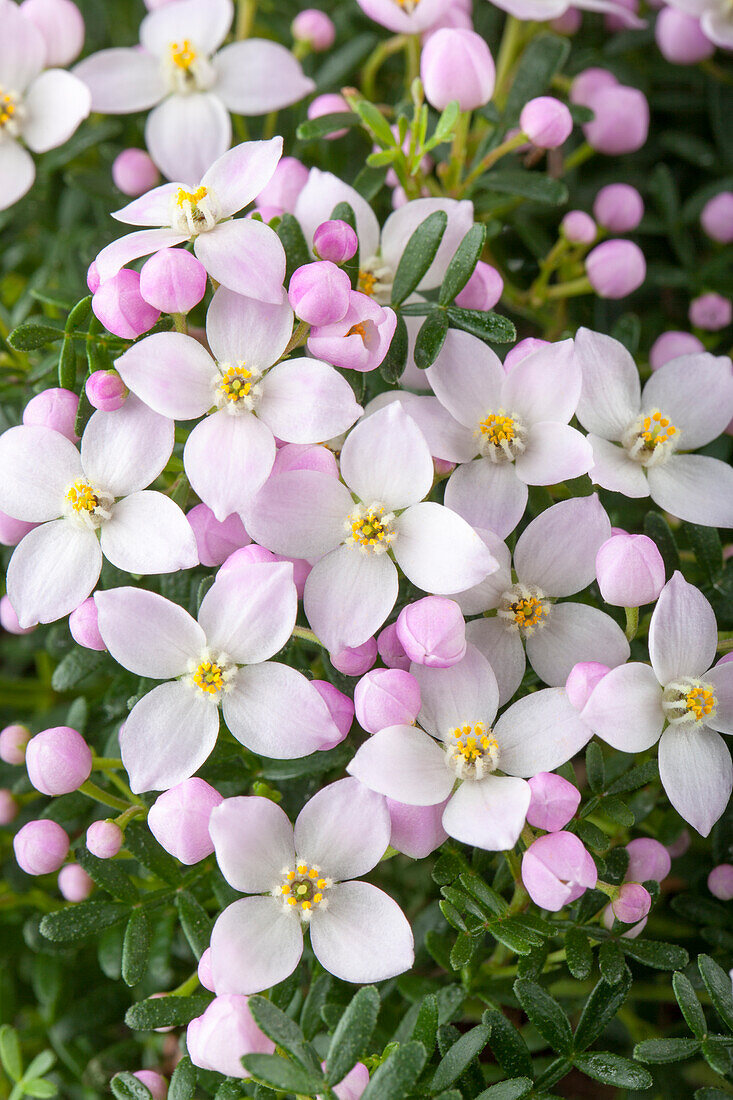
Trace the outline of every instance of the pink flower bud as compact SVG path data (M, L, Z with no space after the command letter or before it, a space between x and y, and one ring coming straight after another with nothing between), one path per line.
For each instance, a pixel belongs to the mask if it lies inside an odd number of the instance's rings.
M733 318L733 307L730 300L713 291L702 295L693 300L690 304L688 316L691 323L697 327L707 331L718 331L728 326Z
M147 1070L138 1070L133 1073L133 1076L140 1080L142 1084L146 1086L152 1095L153 1100L166 1100L168 1092L168 1083L165 1077L155 1071Z
M636 244L630 241L614 239L603 242L595 247L586 258L586 273L593 288L600 298L619 299L630 294L641 286L646 277L646 263L643 252Z
M504 364L504 370L508 373L523 359L534 352L546 347L550 346L550 342L539 338L531 337L526 337L518 343L506 353Z
M312 325L320 326L333 324L342 320L350 304L351 282L346 272L328 260L322 260L302 266L295 271L291 278L288 291L288 299L293 310L298 318Z
M335 27L330 17L323 12L316 9L304 9L297 14L291 24L291 32L295 40L308 43L314 51L319 52L327 50L333 45L336 35Z
M625 183L618 183L605 186L597 194L593 207L593 212L597 222L606 229L614 233L624 233L632 231L639 225L644 213L643 199L637 189Z
M572 132L573 124L572 117L567 106L553 97L541 96L528 101L522 110L520 117L520 127L534 145L543 149L554 149L562 145Z
M154 254L145 262L140 273L140 293L147 303L163 313L186 314L203 299L207 285L207 273L205 268L193 254L181 248L165 248Z
M626 882L620 888L618 896L611 903L611 908L616 919L625 924L635 924L647 916L651 907L651 895L641 884L633 882Z
M667 61L681 65L693 65L711 57L715 51L715 46L707 37L701 27L699 18L667 5L658 15L655 26L655 38L660 51Z
M645 927L647 923L647 919L645 916L641 921L631 926L623 933L621 938L628 939L634 939L638 937ZM611 904L607 904L601 915L601 923L608 931L612 930L615 922L615 915Z
M0 791L0 825L6 825L11 823L16 817L19 810L18 804L9 789L3 788Z
M80 902L88 898L94 888L94 880L77 864L68 864L61 868L58 875L58 883L59 891L66 900L72 902Z
M21 627L16 612L12 605L8 596L5 595L0 598L0 625L8 633L20 636L28 634L32 632L36 629L37 623L27 627Z
M308 350L314 357L322 359L337 367L365 372L376 369L386 356L396 328L397 318L393 310L380 307L377 302L365 294L351 290L348 309L344 317L336 323L312 327L307 343Z
M115 185L121 192L128 196L133 197L139 196L155 188L160 179L158 169L147 152L136 148L127 148L118 154L112 165L112 178Z
M123 845L124 835L122 830L115 822L108 820L99 820L94 822L88 827L85 839L88 850L99 859L110 859L117 855Z
M642 837L633 840L625 846L629 857L629 862L625 877L628 882L642 883L651 879L661 883L669 874L671 867L671 857L666 848L659 842L652 838Z
M649 106L645 96L639 89L618 85L599 89L590 96L590 100L587 104L594 112L596 118L582 127L587 141L597 152L613 156L635 152L643 146L647 139L649 126Z
M683 829L677 838L666 848L672 860L681 857L689 850L691 839L688 829Z
M733 243L733 191L723 191L711 198L705 205L700 216L701 225L707 235L712 239L720 243L726 244Z
M573 35L578 32L582 24L582 12L576 8L570 7L561 15L549 21L550 28L558 34Z
M613 535L600 546L596 558L596 574L602 597L607 604L620 607L638 607L656 601L665 583L665 571L663 559L655 543L645 535Z
M313 470L338 478L338 466L333 452L323 445L319 444L286 444L278 449L272 469L272 475L298 470Z
M704 344L693 334L682 331L668 331L659 336L650 349L649 359L652 370L656 370L669 361L683 355L696 354L705 351Z
M97 370L88 377L85 384L85 392L90 403L94 408L108 412L115 411L122 407L128 395L129 391L116 370Z
M395 622L384 628L377 637L377 642L379 655L384 663L389 668L397 668L408 672L411 662L398 637Z
M107 649L99 631L98 624L98 615L96 605L93 597L89 597L69 615L69 628L72 636L77 643L86 648L102 652Z
M332 114L349 113L351 109L346 99L341 95L334 93L327 93L314 98L307 108L307 118L312 120ZM348 129L339 129L325 135L326 140L336 140L348 134Z
M609 666L596 662L580 662L573 667L565 683L565 690L569 701L574 708L581 711L587 702L593 690L604 676L610 671Z
M276 1045L264 1035L257 1026L250 1012L246 996L225 995L216 997L201 1016L190 1022L186 1035L186 1044L191 1061L201 1068L215 1071L230 1077L243 1078L250 1076L241 1064L242 1056L249 1053L273 1054Z
M150 809L148 816L148 825L153 835L163 848L185 865L195 864L213 852L214 846L209 835L208 823L212 810L223 801L223 797L211 786L202 779L195 777L181 783L160 795Z
M55 796L70 793L76 790L89 778L92 768L92 753L82 735L72 727L60 726L47 729L34 736L27 745L25 761L30 781L35 788L44 794Z
M527 821L531 826L551 832L562 830L574 816L580 803L581 795L575 786L560 776L553 773L541 772L528 780L532 796L527 814Z
M25 761L26 747L32 735L28 728L20 724L14 724L6 727L0 732L0 758L6 763L13 765L22 765Z
M40 819L27 822L14 837L13 846L16 860L21 869L29 875L43 875L57 871L63 864L69 850L69 837L61 826L49 819Z
M302 599L304 585L311 568L310 563L302 559L291 559L284 556L275 554L265 548L255 544L250 544L232 552L221 567L220 572L224 574L247 563L268 562L291 562L293 566L293 578L299 598Z
M76 393L62 388L49 388L34 396L25 407L23 414L23 424L33 426L43 426L58 432L75 444L79 439L74 430L79 400Z
M77 6L70 0L23 0L20 6L23 15L31 21L41 33L46 47L44 68L68 67L79 55L83 47L85 34L85 26L83 18Z
M491 310L499 301L503 292L503 278L495 268L486 262L479 260L475 269L465 286L455 298L455 304L461 308L480 310Z
M349 696L339 690L328 681L315 679L310 682L326 704L330 714L339 732L339 737L328 743L323 744L322 748L330 748L341 742L349 734L354 717L354 704Z
M99 321L111 332L125 339L135 339L151 328L160 319L160 312L148 304L140 295L140 274L130 269L122 268L116 275L102 283L92 297L92 309Z
M421 696L418 682L410 673L399 669L388 668L371 670L357 684L354 690L354 703L357 720L362 728L369 733L375 733L390 726L413 724L421 707Z
M569 96L571 103L590 106L590 101L593 96L602 90L619 86L617 79L612 73L604 69L595 67L583 70L573 81Z
M279 162L272 177L256 198L255 203L258 208L267 207L277 208L278 212L293 212L298 197L308 181L310 171L295 157L283 157ZM338 109L343 110L343 106Z
M37 524L19 520L7 515L0 511L0 544L7 546L16 546Z
M92 261L87 270L86 282L90 293L95 294L101 284L101 280L98 271L96 261Z
M318 259L331 262L337 265L342 265L354 257L358 248L358 236L352 227L346 222L338 219L333 219L325 222L318 226L313 236L313 250Z
M396 623L397 635L408 657L416 663L438 668L450 667L462 659L466 651L465 622L459 606L455 601L438 596L428 596L408 605L401 611Z
M461 112L471 111L488 103L493 94L495 83L495 65L488 46L483 38L472 30L457 28L444 28L432 34L422 50L420 71L426 99L431 106L440 111L444 110L451 101L458 101Z
M604 22L606 29L612 32L617 32L629 29L630 24L628 18L616 11L604 13ZM620 6L636 16L639 8L639 0L617 0ZM640 25L637 19L636 26Z
M390 846L414 859L424 858L439 847L447 838L447 834L442 825L442 817L446 802L431 806L415 806L403 804L387 798L387 806L391 821Z
M214 992L214 986L212 969L211 964L211 948L206 948L201 956L199 960L197 971L199 980L202 986L209 991Z
M357 1062L340 1083L333 1088L334 1095L339 1100L360 1100L370 1080L368 1068L362 1062ZM321 1068L326 1069L326 1062L321 1062ZM319 1094L317 1100L323 1100L323 1097Z
M209 507L202 503L193 507L186 515L195 536L200 563L208 567L221 565L238 549L248 546L251 541L238 514L234 512L222 521L218 521Z
M595 240L597 232L596 224L588 214L579 210L572 210L565 215L561 223L561 230L566 239L573 244L590 244Z
M708 876L707 883L708 889L714 897L724 901L728 901L733 900L733 865L727 863L719 865L712 870Z
M586 889L594 888L597 882L597 871L594 861L580 840L574 834L566 832L547 833L533 842L523 855L521 871L523 883L533 901L542 908L557 912L583 895Z
M377 655L377 640L373 637L358 647L346 647L338 653L330 653L329 657L333 666L345 675L354 676L360 676L374 665Z

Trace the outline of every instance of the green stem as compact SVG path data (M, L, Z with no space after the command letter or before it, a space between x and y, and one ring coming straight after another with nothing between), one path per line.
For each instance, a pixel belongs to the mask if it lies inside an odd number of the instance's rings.
M312 630L306 628L300 627L296 625L293 629L292 636L300 639L305 640L326 648L324 644L316 635Z
M557 284L548 288L545 296L549 299L561 299L591 293L593 289L586 275L579 278L563 283Z
M539 307L542 303L551 275L560 263L568 248L568 243L565 237L561 236L556 242L540 265L540 273L530 288L528 296L533 305Z
M170 995L175 996L187 996L194 992L200 983L197 971L194 971L183 983L173 990L172 990Z
M494 100L499 108L504 107L508 91L508 79L522 46L524 35L524 22L510 15L506 20L497 58Z
M406 70L405 79L408 92L411 88L413 81L419 77L420 71L421 45L421 39L419 35L407 35L406 52Z
M239 40L248 38L251 34L257 9L257 0L239 0L238 5L236 25L236 38Z
M129 803L123 801L115 796L109 794L90 780L88 780L79 787L79 792L105 805L118 810L127 810L129 807Z
M187 334L187 323L186 314L182 313L173 313L172 316L174 321L175 329L178 333Z
M361 75L361 85L364 96L372 102L376 96L376 78L380 68L388 58L406 48L408 36L399 34L379 44L366 61L363 67Z
M583 164L594 155L594 149L586 142L579 146L576 150L565 159L563 166L565 172L569 171Z
M130 807L117 817L114 819L114 823L124 830L128 823L136 817L140 817L145 816L145 811L143 807L136 805Z
M450 190L459 185L463 165L465 161L466 146L471 123L472 111L465 111L460 114L456 127L445 177L446 188Z
M625 607L626 622L625 633L627 639L630 643L637 634L639 622L639 611L638 607Z
M285 358L295 347L305 343L310 327L307 323L301 321L297 325L289 342L281 358Z
M122 768L122 762L120 758L114 758L96 757L93 757L93 770L117 770Z
M527 142L528 138L524 133L519 133L506 140L489 152L469 174L457 192L459 196L464 194L467 189L486 171L504 156Z

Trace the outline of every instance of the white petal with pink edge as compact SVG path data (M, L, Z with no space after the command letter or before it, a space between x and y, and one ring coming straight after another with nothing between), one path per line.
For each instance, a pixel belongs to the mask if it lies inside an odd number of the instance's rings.
M95 592L99 629L107 648L116 661L131 672L155 679L166 679L179 676L186 672L190 661L197 658L206 646L206 636L194 618L180 606L154 592L129 586ZM141 622L145 622L145 630L140 629Z
M240 796L226 799L211 812L209 829L219 867L230 886L243 893L265 893L274 889L281 879L283 868L293 865L296 856L291 823L282 808L267 798L255 796Z
M7 592L22 628L40 623L52 622L68 614L86 599L96 584L101 569L102 557L95 533L88 528L80 529L65 519L45 523L29 532L18 545L12 555L7 572Z
M328 908L316 907L311 920L311 944L315 955L325 970L344 981L359 983L382 981L408 970L414 962L414 941L409 923L396 902L376 886L363 882L351 881L334 886L328 893Z
M391 828L389 813L384 797L369 789L356 779L349 777L330 784L319 791L308 801L299 814L294 827L295 845L298 858L320 868L322 874L336 881L360 877L372 869L384 855L388 847Z

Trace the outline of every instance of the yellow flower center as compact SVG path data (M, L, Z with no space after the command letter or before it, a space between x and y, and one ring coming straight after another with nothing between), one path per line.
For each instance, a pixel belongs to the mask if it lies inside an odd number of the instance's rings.
M66 499L74 513L93 513L99 504L99 499L91 485L81 480L76 480L66 493Z
M395 517L392 512L387 513L384 505L380 503L374 503L367 506L361 505L347 518L345 526L349 536L347 540L350 544L355 546L363 552L383 553L387 551L396 534L393 526Z
M193 683L202 691L211 695L216 694L224 688L224 668L212 660L205 660L200 662L193 674Z
M681 678L666 685L662 698L662 705L665 716L671 725L689 729L703 724L716 714L717 702L713 688L697 678Z
M253 384L253 372L242 365L230 367L224 375L220 383L219 387L225 399L230 402L238 402L250 394Z
M366 330L363 322L359 322L351 327L346 334L348 336L357 335L361 336L363 342L366 342Z
M195 690L198 699L214 700L218 703L218 696L231 690L237 667L226 654L221 653L214 655L208 650L204 650L198 659L194 659L189 662L187 675L182 680Z
M0 87L0 128L4 128L5 126L13 121L17 110L17 103L15 98L12 94L4 92Z
M531 596L527 598L521 598L510 606L514 615L514 619L518 626L522 628L533 627L537 626L548 613L547 607L537 598Z
M368 270L361 269L359 272L357 289L361 292L371 297L374 296L377 279L375 274Z
M325 908L327 904L326 893L332 884L331 880L323 876L317 866L311 866L304 862L299 862L293 868L283 871L283 883L273 891L273 895L282 899L284 906L288 910L297 910L302 920L309 920L313 910L319 907Z
M551 606L539 588L518 583L502 595L501 602L497 610L498 617L503 620L506 627L511 631L519 631L527 637L536 629L544 626L550 613Z
M524 452L526 444L526 430L518 417L502 408L495 411L491 411L480 421L474 433L480 454L490 459L492 463L502 463L514 460Z
M697 721L702 721L714 712L716 705L716 700L712 690L701 685L692 687L685 696L685 703L687 712L691 713Z
M680 430L658 408L638 416L624 432L621 442L631 459L648 468L664 463L672 452L680 446Z
M499 748L498 743L491 730L486 728L483 722L463 724L451 730L446 743L446 755L448 765L461 780L478 780L497 769L499 757Z
M496 414L490 413L479 425L480 432L493 444L498 446L505 442L511 442L515 437L516 432L514 419L510 416L500 413Z
M181 43L176 42L170 43L170 59L174 66L186 72L188 72L196 61L198 56L189 39L184 39Z
M187 202L194 208L207 196L209 190L204 186L199 186L195 191L189 192L182 188L178 189L175 196L175 202L182 210Z
M652 449L662 444L669 442L677 432L676 427L670 422L669 418L663 416L660 411L656 410L651 414L643 418L640 435L646 446Z

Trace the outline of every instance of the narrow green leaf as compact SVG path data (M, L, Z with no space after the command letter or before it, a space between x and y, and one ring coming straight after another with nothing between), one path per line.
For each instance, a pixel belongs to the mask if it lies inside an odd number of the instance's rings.
M481 877L474 872L465 872L460 875L460 883L476 900L489 917L504 917L508 912L509 908L508 904L503 897L487 885Z
M575 1060L575 1066L588 1076L602 1083L620 1088L642 1090L649 1088L653 1082L652 1076L647 1071L630 1060L610 1052L593 1051L587 1054L579 1055Z
M308 1096L323 1092L324 1078L307 1072L300 1066L277 1055L255 1054L247 1054L240 1060L255 1080L276 1090Z
M566 961L571 975L578 980L585 980L591 972L593 961L593 955L587 935L577 928L572 928L566 933L565 940Z
M396 145L395 137L386 118L375 105L364 99L360 99L353 102L353 108L369 132L383 149L388 149Z
M536 941L528 937L525 931L517 921L510 919L501 921L495 921L489 927L490 934L516 954L525 956L530 954Z
M613 940L608 940L601 944L598 955L600 970L603 978L611 985L616 986L625 973L626 967L623 953L617 942Z
M460 107L458 101L454 100L447 105L441 114L431 137L426 144L425 149L429 150L444 142L452 139L460 113Z
M680 568L680 560L679 553L674 535L669 525L662 515L657 512L651 511L646 513L643 526L645 534L655 542L664 561L666 577L669 579L675 571Z
M153 837L146 825L139 822L133 822L125 829L125 846L142 865L165 882L171 885L177 886L179 876L177 863L158 843Z
M709 582L714 585L722 576L724 565L722 544L717 529L689 523L684 523L683 528L698 563L705 573Z
M123 944L122 963L122 978L128 986L133 986L142 980L147 970L152 936L152 931L148 917L142 908L134 909L126 928Z
M74 390L76 385L77 363L77 357L75 345L73 338L69 336L65 336L63 340L59 356L58 369L58 382L60 387L72 391Z
M322 1026L322 1020L321 1011L327 1000L333 981L329 974L321 974L311 985L303 1006L300 1022L306 1040L312 1040Z
M468 964L473 954L475 945L473 938L468 934L460 933L457 938L451 950L450 957L450 965L453 970L459 970L463 967Z
M424 1047L418 1042L412 1041L398 1047L375 1072L363 1094L361 1100L402 1100L409 1095L426 1062L427 1057Z
M401 256L394 279L392 293L392 305L400 305L414 292L430 268L436 255L447 226L447 214L441 210L436 210L420 223L409 239Z
M658 776L658 766L656 760L650 760L633 767L624 773L606 788L606 795L616 795L637 789L655 780Z
M531 1090L533 1082L529 1077L517 1077L512 1079L499 1082L480 1093L476 1100L520 1100Z
M512 322L502 316L491 311L482 311L465 309L450 305L446 310L452 326L468 332L486 341L497 343L504 343L513 342L516 338L516 329Z
M152 1094L148 1088L131 1073L127 1072L123 1072L115 1075L110 1082L110 1088L116 1100L151 1100Z
M19 1081L23 1074L23 1064L20 1043L17 1033L9 1024L3 1024L0 1028L0 1060L8 1076L15 1082Z
M192 1100L195 1092L197 1079L197 1070L188 1056L184 1056L177 1064L171 1078L167 1096L167 1100Z
M695 1039L654 1039L642 1041L634 1047L634 1058L646 1064L658 1064L671 1063L686 1060L698 1052L700 1048L700 1042Z
M87 677L91 677L106 661L106 655L101 652L77 647L65 655L53 671L51 685L54 691L64 693L82 683Z
M35 1057L32 1060L25 1071L24 1076L29 1079L39 1078L45 1075L53 1066L57 1060L55 1053L50 1050L44 1050Z
M484 173L479 180L481 189L499 193L519 196L530 201L551 205L562 205L568 201L568 188L561 180L555 179L535 171L524 171L520 169L503 169Z
M714 1071L722 1076L729 1077L733 1071L733 1051L730 1044L733 1043L733 1039L727 1036L710 1036L702 1041L702 1054L708 1064Z
M708 1029L704 1013L697 995L689 979L681 972L676 972L673 976L672 982L675 996L687 1023L696 1038L701 1039L705 1037Z
M139 892L126 871L122 862L108 859L100 859L89 852L85 846L81 845L75 849L75 856L78 863L94 881L98 885L113 897L133 904L139 900Z
M527 101L543 94L550 85L552 78L562 67L570 52L570 41L553 34L541 33L531 40L522 55L508 94L504 115L505 125L512 125L518 118L522 108Z
M41 921L40 930L42 935L55 942L72 942L90 937L121 922L129 915L129 908L121 904L92 899L45 915Z
M302 122L297 128L296 135L299 140L307 141L319 139L340 130L353 128L361 124L358 115L351 111L337 112Z
M125 1018L126 1025L133 1030L142 1031L171 1026L185 1026L193 1019L203 1013L210 1002L212 997L201 994L195 994L191 996L168 995L157 998L150 998L132 1005L127 1011Z
M360 171L355 178L353 182L353 187L367 202L371 202L376 196L384 185L386 178L386 169L376 169L365 166Z
M501 1068L509 1077L526 1077L533 1078L534 1074L531 1055L520 1033L500 1011L488 1010L482 1014L482 1021L490 1027L489 1044Z
M435 1047L439 1016L437 998L435 994L428 994L422 1001L410 1038L421 1043L430 1058Z
M375 986L366 986L358 991L345 1010L331 1040L326 1060L326 1077L330 1085L335 1085L342 1081L354 1066L365 1054L375 1027L380 1007L380 998Z
M48 344L64 339L64 330L51 324L32 321L27 321L16 327L7 337L7 342L14 350L24 352L36 350Z
M730 978L726 973L710 956L703 954L698 957L698 966L701 976L712 1001L716 1012L721 1020L729 1029L733 1032L733 996Z
M514 984L513 988L525 1012L536 1029L553 1049L561 1054L569 1054L573 1048L573 1035L569 1020L559 1003L545 990L537 984L525 979L518 979Z
M398 382L404 372L408 355L408 336L406 324L402 315L398 313L395 332L386 355L379 367L379 371L385 381L392 384Z
M595 741L591 741L588 745L586 751L585 758L589 784L593 793L598 793L603 789L605 778L605 771L602 751L599 745Z
M582 1051L592 1044L602 1033L624 1003L631 986L631 974L625 974L621 981L614 987L601 978L587 999L576 1029L574 1043L576 1050Z
M307 1073L320 1074L320 1064L313 1051L306 1043L300 1027L284 1012L269 1000L261 996L254 996L249 999L248 1004L256 1023L267 1036L301 1065Z
M299 222L292 214L286 212L282 216L276 231L285 251L286 257L286 277L284 281L288 282L295 270L308 263L311 259L308 246Z
M475 224L465 235L449 264L441 285L439 295L439 301L441 305L447 305L452 302L465 286L471 277L481 256L486 237L486 227L482 224Z
M58 1091L57 1087L53 1082L43 1079L31 1079L25 1079L22 1086L25 1094L39 1099L40 1100L45 1100L56 1095Z
M451 1086L462 1074L488 1043L490 1028L484 1024L480 1024L462 1035L450 1048L439 1063L432 1080L431 1086L434 1092L438 1092Z
M182 891L176 898L176 903L182 928L195 957L199 959L209 945L213 923L210 917L193 895L186 891Z
M619 944L627 954L636 961L653 968L663 970L669 970L682 969L688 964L689 958L687 951L680 946L659 941L645 940L620 939Z

